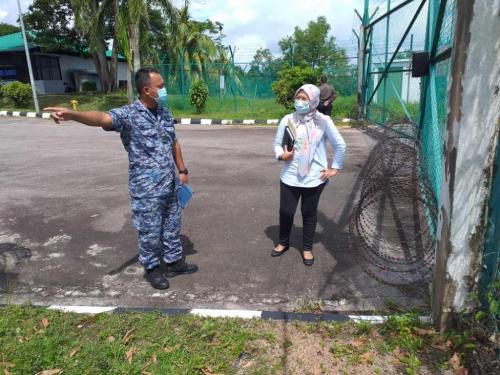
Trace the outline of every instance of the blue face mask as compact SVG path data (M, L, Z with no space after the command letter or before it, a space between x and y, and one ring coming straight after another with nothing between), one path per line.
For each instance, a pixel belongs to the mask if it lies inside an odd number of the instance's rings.
M161 105L165 105L166 104L167 96L167 91L165 87L164 87L158 91L158 97L156 98L155 99L157 103Z
M297 113L301 114L305 114L309 112L310 110L309 106L310 102L306 100L295 99L294 104L295 110L296 108Z
M158 89L157 96L155 97L150 96L152 95L146 94L149 96L159 105L166 105L167 95L167 91L165 87L164 87L159 90Z

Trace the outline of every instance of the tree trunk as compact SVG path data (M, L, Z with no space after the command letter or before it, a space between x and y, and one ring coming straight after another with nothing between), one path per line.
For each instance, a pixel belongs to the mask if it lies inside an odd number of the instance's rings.
M133 70L134 74L137 70L139 70L141 66L140 52L139 45L139 25L135 23L130 26L130 46L133 53L132 59L133 63Z
M119 11L119 0L113 0L113 6L115 22L114 29L114 37L113 42L112 55L109 68L109 80L110 78L109 86L111 91L116 91L119 85L117 74L118 47L119 23L120 18Z
M91 51L91 54L94 60L98 77L101 83L101 90L105 92L109 92L109 68L107 64L106 51L106 45L103 37L100 38L95 47L94 51ZM92 13L96 13L98 10L99 3L95 0L91 2Z
M105 44L102 42L100 42L98 48L97 54L97 58L99 62L101 74L100 78L102 87L102 91L107 92L111 91L110 90L110 79L109 68L107 63L106 52Z
M139 27L138 23L133 23L128 25L128 36L131 58L132 67L129 64L129 76L127 88L129 103L131 103L133 99L133 90L132 83L135 73L140 67L139 35Z

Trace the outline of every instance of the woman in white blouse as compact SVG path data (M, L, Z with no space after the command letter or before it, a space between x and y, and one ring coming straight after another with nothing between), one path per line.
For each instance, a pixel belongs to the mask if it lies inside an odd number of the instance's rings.
M343 162L346 148L346 144L330 118L317 111L317 107L319 103L320 90L317 86L310 84L305 84L296 91L294 103L295 112L284 117L280 122L274 142L273 147L276 159L284 162L280 177L279 241L272 251L271 256L276 257L281 255L289 249L289 238L298 201L301 200L301 209L303 220L303 236L302 261L307 266L313 266L314 258L312 251L313 240L317 221L317 209L321 193L329 179L337 175L339 170L343 168ZM289 150L287 146L281 146L286 126L293 128L292 133L296 133L293 149ZM326 144L327 140L335 150L335 156L330 166L328 165Z

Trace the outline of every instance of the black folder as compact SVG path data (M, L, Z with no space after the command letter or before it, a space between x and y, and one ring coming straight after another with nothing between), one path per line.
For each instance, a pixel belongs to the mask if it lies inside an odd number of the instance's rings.
M285 151L285 146L287 146L288 151L293 151L294 142L295 140L293 135L289 127L287 126L286 125L285 129L282 142L282 146Z

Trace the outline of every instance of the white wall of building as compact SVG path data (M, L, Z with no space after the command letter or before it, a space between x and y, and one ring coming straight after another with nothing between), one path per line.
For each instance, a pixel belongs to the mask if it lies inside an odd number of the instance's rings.
M42 54L45 55L55 56L59 57L59 62L62 80L44 80L36 81L35 84L38 92L43 94L58 93L64 93L66 85L77 91L82 81L94 81L99 92L101 89L101 85L98 78L94 62L92 58L85 58L77 56L54 54ZM127 81L127 63L119 61L117 67L117 77L118 81ZM72 71L79 71L80 82L74 82ZM75 83L77 87L74 87Z
M63 93L64 91L64 84L62 80L36 80L35 83L35 87L37 92L41 94L48 94Z

